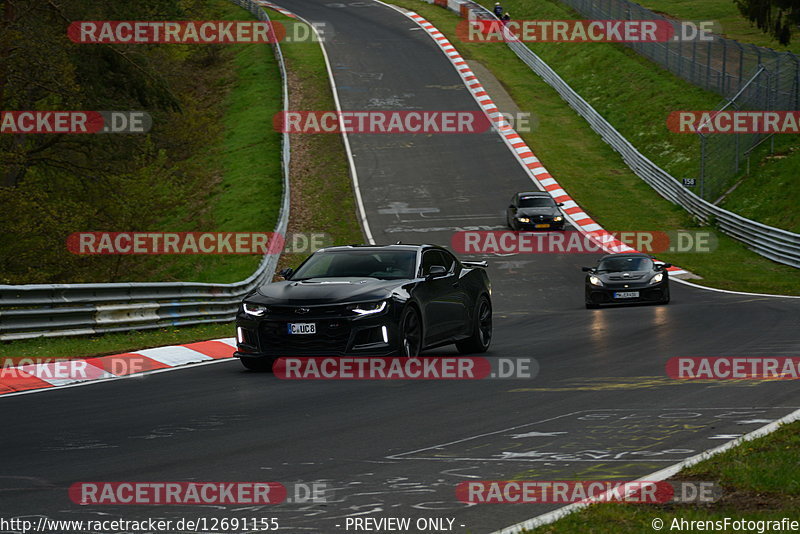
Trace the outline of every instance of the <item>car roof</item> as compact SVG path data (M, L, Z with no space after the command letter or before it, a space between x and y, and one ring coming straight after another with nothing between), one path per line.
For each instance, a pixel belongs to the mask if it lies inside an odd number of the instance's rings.
M330 251L335 252L351 250L400 250L417 251L421 249L434 248L447 250L438 245L428 244L414 244L396 243L398 244L382 245L377 245L357 244L336 246L326 247L317 251Z
M537 191L533 192L521 192L516 195L520 197L524 196L528 196L547 197L551 197L551 195L546 192Z

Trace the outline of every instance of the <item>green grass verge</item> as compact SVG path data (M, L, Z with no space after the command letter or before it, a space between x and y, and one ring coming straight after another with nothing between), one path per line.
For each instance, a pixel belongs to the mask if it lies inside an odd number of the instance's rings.
M269 98L282 108L281 85L265 78L264 67L256 64L262 61L269 66L273 60L272 50L266 49L268 55L251 48L253 56L237 55L237 63L244 67L238 72L250 74L239 77L238 88L230 92L232 100L238 92L243 95L243 101L235 105L229 119L226 138L229 142L228 160L232 167L225 175L233 177L226 188L229 192L215 207L225 219L226 229L264 230L247 221L247 213L268 218L274 223L278 207L258 192L263 177L280 153L280 144L271 145L264 140L265 131L272 132L270 115L257 121L249 122L248 107L254 98L263 98L263 84L269 85ZM292 135L292 208L289 227L291 232L325 233L329 236L328 243L343 244L363 242L363 238L355 214L356 210L348 166L340 135ZM0 365L4 358L70 358L112 354L159 346L234 336L233 324L228 323L65 338L43 338L0 343ZM293 109L335 109L321 47L315 43L285 43L282 47L289 72L290 94ZM307 256L308 252L281 255L280 266L296 265ZM270 13L277 22L286 22L290 19Z
M551 87L541 80L502 43L462 43L455 35L456 26L461 19L445 9L416 0L398 0L393 3L418 12L443 31L466 59L480 62L491 70L521 109L538 118L538 128L522 136L551 173L594 219L610 231L665 231L679 229L699 229L689 215L681 208L665 200L630 170L615 151L590 129L587 123L570 108ZM617 102L613 113L635 131L637 123L652 124L651 104L662 109L662 120L671 105L680 110L678 95L686 92L683 82L617 45L587 44L568 49L560 45L548 51L550 64L571 84L571 78L580 79L584 95L591 94L594 106L606 100ZM659 258L690 270L703 277L698 283L723 289L796 295L800 286L800 270L772 262L748 250L740 243L710 228L704 228L715 233L719 246L713 253L662 253ZM633 97L639 75L648 82L647 98ZM568 19L567 13L553 11L550 2L543 2L549 16L530 16L536 18ZM698 102L707 97L699 89L687 88ZM627 82L611 81L619 73ZM608 80L600 69L611 69ZM630 101L630 108L623 114L626 99ZM622 69L633 64L627 75ZM664 82L663 94L656 88ZM518 17L512 0L511 12Z
M273 116L282 110L282 88L279 68L269 43L228 45L222 52L228 71L218 79L218 91L226 96L219 103L223 128L215 144L207 153L194 156L195 163L207 169L210 181L218 181L205 198L197 199L200 204L183 207L164 227L184 231L272 232L276 223L282 196L281 135L272 128ZM222 255L175 256L162 276L161 280L188 280L202 282L231 283L245 279L253 273L260 260L260 256ZM224 20L244 20L254 18L249 12L225 0L214 0L209 7L215 17ZM214 228L198 228L196 221L198 214L206 215L213 223Z
M727 518L751 520L780 520L783 516L795 521L800 520L800 482L797 476L798 466L797 451L800 446L800 421L783 426L768 436L744 443L681 472L673 480L709 481L721 485L723 493L716 503L647 505L639 504L596 504L568 516L550 525L546 525L529 532L540 534L571 534L575 532L598 534L622 534L648 532L657 532L651 527L654 517L663 520L663 532L678 531L670 528L674 521L713 521ZM713 532L735 532L731 529L714 529ZM701 530L683 528L684 532Z
M720 205L726 209L763 223L796 232L800 232L800 182L796 179L800 168L800 154L798 136L781 135L777 137L778 147L775 155L763 157L766 147L759 152L760 157L752 157L750 174L746 176L742 182ZM738 41L772 48L776 50L800 53L800 36L796 35L794 41L788 46L783 46L745 19L731 0L644 0L641 4L652 10L675 18L694 20L712 20L719 23L724 36Z
M763 32L747 19L741 15L740 11L732 0L639 0L639 4L655 12L674 18L697 21L714 21L718 27L718 33L727 38L764 47L771 48L778 51L788 51L800 55L800 45L795 34L793 41L787 46L782 45L768 34Z
M724 208L762 223L800 233L800 190L798 177L800 170L800 147L796 146L785 151L769 156L765 162L758 163L752 174L744 179L741 183L720 205Z

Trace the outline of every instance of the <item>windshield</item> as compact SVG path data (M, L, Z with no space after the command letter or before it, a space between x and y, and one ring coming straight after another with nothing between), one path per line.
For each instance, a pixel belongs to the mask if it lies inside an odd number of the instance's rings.
M392 279L409 279L414 278L417 253L413 250L346 250L338 251L319 252L310 257L290 278L294 281L312 278L333 277L367 277L387 280Z
M555 203L553 199L549 197L522 197L519 202L519 208L536 207L554 207Z
M619 258L609 258L604 260L599 263L597 271L602 272L646 271L653 269L653 263L651 259L644 257L621 257Z

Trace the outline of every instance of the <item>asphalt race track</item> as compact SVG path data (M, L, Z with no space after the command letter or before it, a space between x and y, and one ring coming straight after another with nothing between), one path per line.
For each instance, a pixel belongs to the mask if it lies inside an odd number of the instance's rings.
M673 282L670 305L584 310L581 266L593 263L593 256L542 254L489 258L496 328L489 357L535 357L541 370L530 380L368 382L346 381L296 382L244 371L236 360L141 377L0 399L4 416L0 455L0 517L45 515L57 519L180 517L278 517L282 532L345 532L346 516L451 518L454 532L487 533L554 509L559 505L465 504L456 500L455 487L460 481L520 478L548 480L633 480L753 430L798 408L796 383L786 382L706 383L673 380L665 375L665 361L674 356L796 356L800 351L800 300L713 292ZM453 232L466 228L503 229L505 208L514 191L536 188L497 134L465 135L350 135L350 140L369 222L376 242L431 242L449 245ZM335 40L326 44L343 109L479 110L444 54L423 31L400 13L371 1L294 0L283 5L309 20L329 22L335 29ZM261 481L325 483L327 503L286 503L270 507L138 506L79 506L68 499L67 488L77 481Z

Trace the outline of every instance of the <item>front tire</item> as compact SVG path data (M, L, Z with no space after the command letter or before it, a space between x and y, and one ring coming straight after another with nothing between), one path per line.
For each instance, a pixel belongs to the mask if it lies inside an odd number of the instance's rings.
M274 362L272 360L264 358L240 358L240 360L245 369L256 372L265 372L272 371L273 366Z
M666 292L666 297L660 303L665 305L669 303L670 301L670 295L669 290L668 288Z
M400 324L400 348L402 356L407 357L418 357L422 348L423 331L418 311L412 306L408 306L403 313Z
M491 343L493 329L492 324L492 312L491 303L486 295L482 295L479 299L473 323L473 331L470 337L461 341L456 342L456 346L459 352L466 354L474 354L483 353L487 351Z

